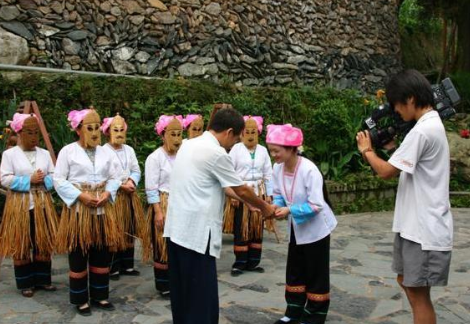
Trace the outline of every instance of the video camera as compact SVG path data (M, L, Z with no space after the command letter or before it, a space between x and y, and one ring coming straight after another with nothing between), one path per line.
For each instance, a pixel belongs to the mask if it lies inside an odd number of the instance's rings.
M405 122L388 102L373 110L370 117L365 120L364 123L365 127L369 132L373 146L377 148L381 148L388 143L393 140L395 136L400 136L404 137L415 125L416 121ZM432 86L434 101L434 109L438 112L441 119L444 120L448 119L456 113L454 106L460 102L460 97L452 82L448 77L439 84ZM380 127L378 122L384 120L384 126Z

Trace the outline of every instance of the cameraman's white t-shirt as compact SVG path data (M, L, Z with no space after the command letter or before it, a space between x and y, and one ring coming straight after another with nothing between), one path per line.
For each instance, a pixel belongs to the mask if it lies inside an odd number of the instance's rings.
M388 162L402 171L400 175L395 207L393 226L393 232L397 232L402 237L422 245L422 250L447 251L452 250L453 238L453 223L449 199L450 158L449 149L444 127L438 113L434 110L427 113L421 117Z

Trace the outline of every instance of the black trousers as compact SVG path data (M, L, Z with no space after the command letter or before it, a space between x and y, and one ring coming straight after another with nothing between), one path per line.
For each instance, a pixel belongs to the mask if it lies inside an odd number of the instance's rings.
M134 254L135 250L134 246L132 246L123 251L118 251L120 252L113 253L112 257L111 268L111 273L113 273L123 271L134 268Z
M34 215L32 209L30 212L30 234L32 246L32 252L33 256L32 261L30 257L24 260L19 260L17 259L13 260L16 283L17 289L23 290L41 286L51 285L51 255L44 256L40 256L36 248Z
M236 259L232 267L242 270L251 269L256 268L259 264L261 259L262 251L262 237L259 239L254 239L244 240L242 236L243 226L242 227L243 213L243 205L241 202L235 210L234 215L234 252ZM252 226L249 220L248 227Z
M106 300L109 298L109 275L110 253L106 247L101 248L93 247L86 251L82 251L80 247L68 254L70 271L69 275L70 285L70 303L80 305L88 302L90 298L97 301Z
M286 273L286 285L285 298L288 305L285 314L288 318L300 320L301 323L310 324L316 324L325 323L330 301L329 255L330 247L330 235L314 243L298 245L297 246L294 233L292 229L291 234L291 241L288 248L288 255Z
M171 302L172 315L174 324L217 324L219 317L218 283L215 257L209 255L209 247L204 255L178 245L168 240L169 252L169 261L171 265L169 272L170 276Z
M155 287L157 291L162 292L166 292L170 291L169 274L169 262L162 261L162 255L160 255L158 242L157 240L157 233L155 233L154 218L152 221L152 241L153 247L154 273ZM155 217L154 213L152 217ZM158 235L162 235L162 233L158 234Z
M112 254L111 260L111 269L110 273L113 273L123 271L134 268L134 255L135 249L134 245L135 241L134 237L130 235L135 235L136 231L135 230L135 222L134 211L131 202L131 215L130 213L131 220L130 224L131 224L129 232L124 234L125 235L124 239L126 243L126 249Z

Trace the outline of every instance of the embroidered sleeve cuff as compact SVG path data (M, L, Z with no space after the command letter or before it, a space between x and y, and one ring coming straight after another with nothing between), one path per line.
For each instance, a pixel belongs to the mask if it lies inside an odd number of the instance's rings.
M121 184L118 180L117 180L112 179L107 181L105 189L106 191L110 192L111 196L110 195L110 200L113 204L115 200L117 192Z
M297 224L301 224L313 217L317 214L319 210L317 206L313 205L313 206L307 203L302 203L304 204L295 204L289 207L290 212Z
M30 176L15 176L12 183L10 187L10 189L14 191L25 192L29 192L30 190Z
M131 178L136 186L138 186L139 180L140 182L141 175L140 173L132 172L129 177L130 178Z
M53 180L51 175L47 175L46 177L45 175L44 181L45 187L47 191L49 191L53 189Z
M63 181L58 186L57 184L55 188L57 192L61 198L68 207L71 207L77 200L81 192L80 190L67 181Z
M147 190L146 193L147 197L147 201L149 204L153 204L161 202L160 201L159 194L158 190Z
M286 205L285 201L282 196L278 195L275 195L273 199L273 204L278 206L281 207L286 207Z

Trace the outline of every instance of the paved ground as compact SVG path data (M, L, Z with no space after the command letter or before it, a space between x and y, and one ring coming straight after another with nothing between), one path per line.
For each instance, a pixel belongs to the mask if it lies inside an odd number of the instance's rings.
M390 232L392 216L390 212L339 216L339 225L332 238L331 282L332 286L332 301L327 324L354 323L408 324L412 322L408 304L396 283L390 268L393 236ZM0 270L0 323L100 323L171 324L170 303L161 299L154 291L152 267L138 264L143 275L137 278L124 278L117 282L111 282L111 299L119 309L110 313L95 310L92 317L86 318L77 315L68 303L67 276L67 265L65 256L56 256L53 263L54 273L53 281L60 289L55 293L37 292L31 300L21 297L14 287L13 272L10 260L4 260ZM285 263L287 250L286 241L278 245L270 235L266 239L262 264L266 270L266 274L248 274L235 278L231 277L229 272L233 257L231 250L231 237L224 236L224 253L218 263L221 312L220 324L270 324L282 315L285 305L283 300ZM470 209L454 210L455 224L455 242L449 287L436 288L432 291L440 324L470 323ZM284 230L285 221L278 226Z

